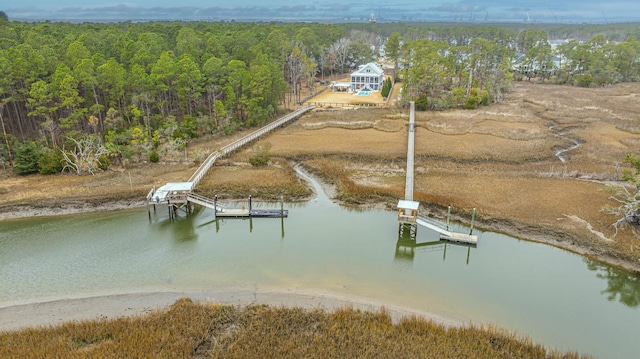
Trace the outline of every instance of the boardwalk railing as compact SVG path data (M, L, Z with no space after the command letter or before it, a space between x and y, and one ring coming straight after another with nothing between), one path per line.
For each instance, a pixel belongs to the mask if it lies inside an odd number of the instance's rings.
M319 107L342 108L347 107L351 108L372 107L386 107L386 103L350 103L328 102L306 102L307 105L311 105Z
M408 133L407 158L406 180L405 189L405 200L413 201L414 181L414 164L415 122L415 117L414 102L410 102L410 120Z
M239 148L253 141L267 133L295 119L314 108L316 106L308 106L299 109L255 131L224 147L219 150L212 153L203 162L189 179L188 182L193 182L193 188L195 188L201 180L204 177L216 160L225 156Z
M191 192L188 196L188 200L191 202L213 209L216 211L218 211L222 210L222 207L216 203L216 201L206 197Z

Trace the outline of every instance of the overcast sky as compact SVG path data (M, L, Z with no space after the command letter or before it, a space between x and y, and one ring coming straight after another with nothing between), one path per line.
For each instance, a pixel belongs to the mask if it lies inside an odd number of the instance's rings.
M436 0L402 0L396 1L368 0L327 0L323 1L311 0L133 0L126 1L106 0L1 0L0 8L13 20L54 20L90 21L103 20L113 21L132 20L157 20L161 19L182 20L322 20L327 21L336 20L366 21L372 12L380 21L419 20L471 21L477 22L490 21L522 21L550 23L640 21L640 0L464 0L458 1Z

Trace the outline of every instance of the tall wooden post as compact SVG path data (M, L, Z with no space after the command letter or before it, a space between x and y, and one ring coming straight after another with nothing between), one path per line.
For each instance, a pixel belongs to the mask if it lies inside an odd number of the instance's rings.
M284 218L284 209L283 196L280 197L281 209L281 218Z
M476 212L476 208L473 208L472 213L472 217L471 222L470 233L469 233L471 236L473 229L475 220Z

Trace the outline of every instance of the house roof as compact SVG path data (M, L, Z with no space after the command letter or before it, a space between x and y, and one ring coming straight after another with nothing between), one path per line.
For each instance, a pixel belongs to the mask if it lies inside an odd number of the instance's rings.
M362 76L373 75L377 75L379 76L384 74L384 71L380 66L373 62L360 66L359 69L352 73L351 75Z

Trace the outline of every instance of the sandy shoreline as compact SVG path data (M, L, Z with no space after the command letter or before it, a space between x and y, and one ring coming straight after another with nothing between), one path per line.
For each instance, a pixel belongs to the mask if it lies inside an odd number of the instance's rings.
M17 219L23 218L38 217L79 214L84 213L104 211L128 209L137 208L141 208L145 206L145 201L137 199L129 199L131 200L108 201L98 204L88 202L80 203L68 202L70 203L60 203L55 206L50 206L16 205L12 205L10 209L0 208L0 220Z
M229 289L177 292L151 292L111 294L77 298L64 298L48 301L18 304L0 307L0 331L15 330L31 327L57 325L69 321L101 319L140 315L159 309L166 308L182 297L189 297L196 301L213 302L244 306L252 304L264 304L276 306L311 308L318 308L330 311L336 309L346 307L363 310L379 310L384 307L396 322L403 317L417 315L447 326L457 326L465 323L431 313L382 303L366 298L311 291L251 289ZM637 274L640 273L640 263L631 263L599 254L592 249L576 245L569 235L550 231L543 228L526 226L504 219L493 218L487 221L478 220L477 225L484 230L501 232L517 238L548 244L628 270ZM145 202L137 199L125 199L118 201L107 201L102 203L74 201L48 206L19 205L8 208L0 208L0 220L45 216L69 215L90 212L141 208L145 207ZM319 180L318 183L325 194L334 201L335 189ZM435 210L434 215L439 216L445 215ZM310 187L316 192L317 188L310 183ZM365 204L363 208L372 208Z
M377 302L369 299L352 296L337 295L332 293L277 290L247 289L229 289L227 290L212 290L176 292L148 292L104 295L89 297L64 299L0 307L0 331L12 331L32 327L55 326L66 322L99 319L110 319L119 317L143 315L159 309L166 308L180 298L187 297L200 302L213 302L241 306L256 304L264 304L273 306L298 307L309 309L317 308L329 311L345 307L362 310L377 311L383 308L389 312L394 322L409 316L419 316L445 326L460 326L461 322L439 316L435 314Z

